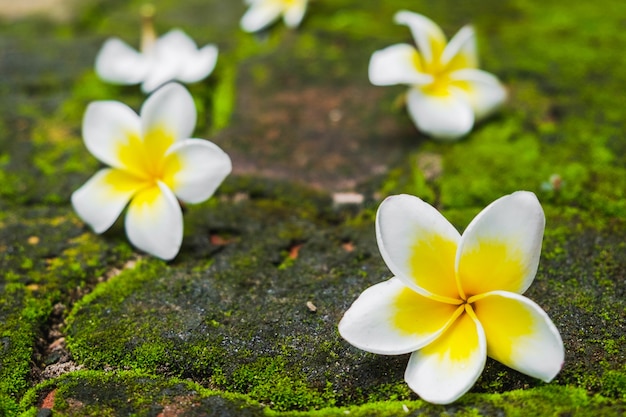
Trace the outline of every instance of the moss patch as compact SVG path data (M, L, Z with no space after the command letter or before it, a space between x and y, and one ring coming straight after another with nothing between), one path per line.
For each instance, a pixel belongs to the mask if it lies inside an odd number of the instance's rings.
M329 408L299 412L290 411L280 412L271 407L248 400L245 396L221 393L209 390L192 382L175 379L165 379L155 376L133 372L110 372L79 371L45 382L32 389L24 398L21 405L25 411L21 416L32 416L42 406L60 416L119 415L131 415L143 416L172 414L190 416L211 416L236 415L242 417L264 416L269 417L327 417L345 415L362 417L406 415L410 417L433 416L475 417L498 415L509 417L520 416L535 417L568 415L602 417L619 416L626 410L624 404L597 395L593 396L578 388L553 386L499 394L471 394L453 405L441 406L429 404L422 401L395 401L375 402L360 406Z
M67 415L80 416L97 415L102 416L131 415L143 416L186 412L185 415L200 416L236 415L247 416L263 416L261 407L248 401L244 397L225 394L219 397L215 393L188 381L173 379L165 379L134 372L122 372L108 373L88 371L82 371L72 374L67 374L57 379L45 382L25 396L21 406L27 410L24 414L31 415L35 413L36 407L54 410L54 415Z

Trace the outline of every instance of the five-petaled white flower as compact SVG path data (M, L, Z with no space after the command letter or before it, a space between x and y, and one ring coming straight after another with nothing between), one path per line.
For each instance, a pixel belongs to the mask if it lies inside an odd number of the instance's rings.
M242 18L240 24L243 31L250 32L255 32L265 28L274 22L282 15L285 25L291 28L295 28L301 23L306 11L308 0L244 0L249 8Z
M496 77L484 71L477 69L478 63L475 34L472 26L464 26L446 45L446 38L439 26L424 16L407 11L401 11L395 14L395 22L409 27L419 50L408 44L397 44L375 52L371 58L369 66L369 79L375 85L383 86L407 83L410 87L407 97L409 115L419 129L435 138L444 139L456 139L468 133L472 128L475 121L488 115L506 100L506 91Z
M184 87L175 82L161 88L146 100L139 115L122 103L114 101L102 101L91 103L86 110L83 122L83 136L86 147L98 159L111 167L102 169L72 195L72 203L78 215L98 233L106 231L115 221L128 203L125 226L129 241L138 248L160 258L168 260L176 256L181 246L183 234L183 219L181 207L177 199L189 203L198 203L208 199L231 171L230 157L214 144L204 139L189 139L195 127L196 111L192 97Z
M207 77L215 67L218 55L218 48L211 44L199 49L194 41L180 29L174 29L157 39L152 24L152 12L150 8L148 13L144 14L144 21L142 34L141 51L137 51L118 38L107 39L96 57L95 69L100 78L111 83L129 85L141 83L141 88L144 93L152 92L160 86L170 81L178 81L186 83L194 83Z
M395 277L366 289L345 314L339 325L340 334L353 345L368 352L390 355L412 353L405 374L407 385L425 400L434 403L449 403L455 401L471 388L483 370L487 355L514 369L547 382L551 381L561 369L564 358L564 348L558 331L545 312L535 303L522 295L531 284L537 271L545 222L543 210L532 192L517 192L494 201L475 218L461 236L438 211L417 197L403 195L388 197L379 208L376 221L376 235L382 257Z

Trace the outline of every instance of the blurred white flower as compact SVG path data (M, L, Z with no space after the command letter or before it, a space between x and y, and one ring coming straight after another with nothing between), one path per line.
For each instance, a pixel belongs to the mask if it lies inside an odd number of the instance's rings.
M196 125L196 110L192 97L184 87L175 82L161 88L146 100L139 115L122 103L114 101L100 101L89 104L83 120L83 136L86 147L96 158L110 167L99 171L71 196L72 204L78 215L98 233L106 231L115 221L128 204L125 227L128 238L136 247L157 257L168 260L175 257L181 246L183 234L183 218L179 200L189 203L200 203L211 196L231 170L231 161L228 155L213 143L202 139L189 139Z
M375 85L382 86L400 84L406 84L410 86L407 98L409 115L419 129L435 138L452 140L460 138L471 130L475 121L484 117L491 113L505 101L507 94L504 88L495 76L479 69L474 29L470 26L465 26L448 42L440 27L424 16L408 11L399 11L394 18L396 23L408 26L418 47L407 44L396 44L375 52L371 58L369 66L369 79Z
M265 28L279 19L281 15L286 26L293 28L299 26L305 14L307 6L308 0L244 0L249 8L242 18L240 24L243 31L250 32L255 32Z
M144 15L141 48L141 52L137 51L118 38L107 39L96 57L95 69L100 78L111 83L129 85L141 83L143 93L149 93L167 82L175 80L186 83L194 83L207 77L213 70L216 64L218 55L218 48L211 44L199 49L194 41L180 29L174 29L156 39L152 23L152 14L149 9Z

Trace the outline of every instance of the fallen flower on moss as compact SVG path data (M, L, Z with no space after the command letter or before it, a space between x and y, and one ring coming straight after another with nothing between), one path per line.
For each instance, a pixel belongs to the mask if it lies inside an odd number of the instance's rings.
M273 23L282 16L286 26L293 28L299 26L306 12L308 0L244 0L249 8L243 16L240 22L241 29L247 32L256 32L265 28Z
M394 277L365 290L347 311L339 324L339 332L349 343L368 352L391 355L412 353L405 374L405 379L409 386L426 401L444 404L455 401L470 389L481 374L488 356L520 372L550 382L557 374L563 365L564 349L560 334L545 312L535 303L522 295L534 280L538 265L545 222L544 213L535 195L530 192L516 192L495 201L478 214L462 235L435 209L417 197L406 195L391 196L381 204L376 219L376 235L381 254Z
M103 168L72 195L72 203L78 215L98 233L106 231L115 221L128 203L125 226L128 238L136 247L157 257L168 260L176 256L181 246L183 234L183 220L181 207L177 199L189 203L199 203L208 199L231 171L230 157L214 144L204 139L188 139L194 130L197 116L194 102L188 91L181 84L171 83L158 90L145 101L139 115L122 103L114 101L102 101L91 103L86 110L83 122L83 136L87 149L98 159L112 168Z
M381 86L406 84L410 86L407 96L408 111L417 128L435 138L452 140L457 139L470 132L476 121L489 115L506 100L506 91L497 78L491 74L478 69L478 61L475 34L472 26L465 26L447 43L446 38L439 26L424 16L408 11L399 11L394 18L396 23L409 26L417 46L417 50L412 44L396 44L375 52L371 58L369 66L369 79L374 85Z
M130 85L141 83L143 93L150 93L162 85L170 81L179 81L185 83L192 83L200 81L210 75L216 65L218 54L218 48L214 45L210 44L199 49L194 41L180 29L174 29L157 39L152 24L153 8L147 8L143 14L144 20L142 34L141 51L137 51L118 38L111 38L106 41L97 55L95 63L95 70L99 77L105 81L117 84Z

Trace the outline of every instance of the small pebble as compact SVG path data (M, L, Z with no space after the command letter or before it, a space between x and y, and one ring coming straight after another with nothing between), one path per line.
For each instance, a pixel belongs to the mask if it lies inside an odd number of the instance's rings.
M353 192L337 192L333 194L333 202L335 206L338 206L350 204L354 204L358 205L363 203L364 199L364 195L359 193Z

